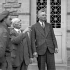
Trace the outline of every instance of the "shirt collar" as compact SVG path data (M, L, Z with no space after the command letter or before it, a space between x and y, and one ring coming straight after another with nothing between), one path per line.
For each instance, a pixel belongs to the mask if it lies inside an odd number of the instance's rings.
M14 30L18 32L20 29L14 28Z
M42 22L39 20L40 25L42 26ZM45 25L44 21L43 24Z
M39 22L42 27L42 22L40 20Z

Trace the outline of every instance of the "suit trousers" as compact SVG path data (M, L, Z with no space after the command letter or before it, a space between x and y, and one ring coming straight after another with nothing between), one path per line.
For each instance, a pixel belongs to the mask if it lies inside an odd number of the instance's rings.
M23 63L18 67L13 67L13 70L27 70L27 66L28 67L25 63Z
M13 70L27 70L28 66L27 64L26 66L24 59L20 66L16 67L13 67Z
M50 53L47 47L46 53L43 55L38 55L37 62L38 62L38 66L39 70L45 70L45 63L47 66L47 70L55 70L55 62L54 57L54 53Z
M27 70L28 66L29 65L26 65L24 61L23 61L21 65L21 69L19 70Z

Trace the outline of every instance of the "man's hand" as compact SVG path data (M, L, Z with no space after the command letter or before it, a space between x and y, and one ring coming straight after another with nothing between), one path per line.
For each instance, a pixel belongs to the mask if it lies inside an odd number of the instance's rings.
M58 53L58 48L55 48L55 53Z
M33 62L33 58L30 58L30 64L34 63Z
M30 26L26 28L23 32L23 33L28 32L32 31L31 30L31 27Z
M38 56L37 52L34 52L33 56L37 58Z

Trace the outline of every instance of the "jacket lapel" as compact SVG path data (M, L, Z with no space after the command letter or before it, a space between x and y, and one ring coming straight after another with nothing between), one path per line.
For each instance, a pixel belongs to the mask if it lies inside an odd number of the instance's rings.
M43 29L40 24L41 23L37 23L36 27L39 32L44 36L45 36L44 30Z
M45 25L45 32L46 36L47 36L50 29L49 30L49 26L47 22Z

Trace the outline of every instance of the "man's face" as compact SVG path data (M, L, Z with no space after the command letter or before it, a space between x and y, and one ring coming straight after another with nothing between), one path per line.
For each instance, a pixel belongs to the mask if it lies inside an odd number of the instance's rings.
M6 23L9 28L11 25L11 16L8 16L6 19Z
M16 22L15 27L19 29L21 28L21 22L19 21L20 22Z
M46 12L44 11L42 12L41 10L39 13L38 11L38 16L39 20L44 21L46 20Z

